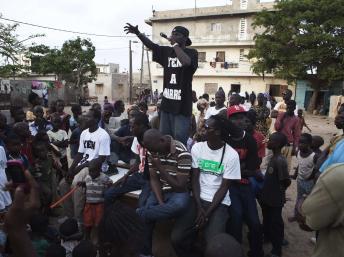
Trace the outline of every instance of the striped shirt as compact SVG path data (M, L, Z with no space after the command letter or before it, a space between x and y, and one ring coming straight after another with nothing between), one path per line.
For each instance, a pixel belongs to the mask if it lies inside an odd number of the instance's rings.
M104 202L104 192L107 188L109 183L111 183L111 179L106 175L102 172L98 177L94 179L89 175L87 175L85 179L86 187L86 203L100 203Z
M181 142L171 139L171 146L170 153L166 155L158 153L153 154L147 151L149 168L155 170L159 175L159 171L154 168L150 159L154 156L159 158L161 163L164 168L171 176L182 175L188 176L190 181L191 169L192 159L191 155L187 150L187 149ZM161 181L163 189L172 189L168 182L160 178L160 183Z

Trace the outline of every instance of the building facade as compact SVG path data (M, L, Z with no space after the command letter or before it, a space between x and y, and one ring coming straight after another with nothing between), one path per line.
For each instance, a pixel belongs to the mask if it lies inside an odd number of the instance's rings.
M285 80L277 79L271 74L266 74L264 78L254 74L251 70L252 63L245 57L254 46L254 35L260 32L252 27L254 15L264 8L273 10L273 3L259 3L259 0L234 0L225 6L163 11L154 11L153 16L145 22L152 26L152 37L154 42L163 45L167 45L168 41L160 36L160 31L168 35L177 24L188 28L190 32L190 38L193 42L191 47L197 49L199 53L199 67L194 76L193 83L193 90L195 90L198 96L204 93L214 95L218 88L222 87L227 94L230 91L256 93L265 92L269 92L274 96L281 97L281 93L288 85ZM152 62L151 66L152 76L152 84L153 90L158 89L161 93L163 85L163 70L161 66L156 63ZM293 86L289 87L294 91Z
M108 64L96 64L97 70L97 78L94 82L88 83L89 97L92 98L97 98L98 102L101 103L103 102L105 96L107 96L109 101L113 102L117 100L121 100L128 101L129 96L128 75L127 73L119 73L119 64L110 63Z

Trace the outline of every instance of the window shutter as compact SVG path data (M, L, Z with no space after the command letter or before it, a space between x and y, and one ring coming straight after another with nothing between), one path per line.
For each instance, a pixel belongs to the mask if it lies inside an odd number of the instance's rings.
M238 39L241 40L246 40L247 38L247 20L245 18L241 18L240 20L239 27L239 34Z

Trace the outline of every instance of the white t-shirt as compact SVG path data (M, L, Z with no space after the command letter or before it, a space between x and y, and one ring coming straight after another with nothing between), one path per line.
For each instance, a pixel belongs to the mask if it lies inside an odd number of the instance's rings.
M78 152L83 154L83 158L80 162L79 164L82 164L88 161L98 158L99 155L105 156L109 156L110 154L110 146L111 140L109 134L103 129L99 127L97 130L92 133L89 132L89 129L84 130L81 134Z
M207 142L199 142L194 145L191 151L192 159L192 168L200 168L200 198L205 201L212 202L215 194L220 187L222 182L222 178L234 180L241 180L240 162L238 154L232 147L227 144L221 166L220 165L223 149L213 150L209 148ZM229 192L227 192L222 202L221 203L229 206L231 203Z
M142 147L138 141L137 137L134 137L133 144L132 142L131 150L134 154L139 155L140 159L139 170L140 173L142 173L144 172L145 162L147 150L143 147Z
M274 110L275 110L279 112L286 112L287 105L285 104L284 100L280 102L279 102L275 105ZM298 108L298 107L296 104L296 108L294 112L295 116L297 116Z
M4 148L1 145L0 148L0 210L2 210L12 204L12 200L9 192L8 191L4 191L5 186L8 182L5 170L7 166L7 164L6 166L7 160Z
M225 106L217 110L215 106L209 108L208 109L205 114L205 119L209 119L212 116L216 115L223 110L226 110L227 108Z
M68 136L65 130L61 130L61 129L56 132L54 132L51 130L47 131L47 134L51 143L58 142L60 142L68 139ZM67 152L66 148L59 147L59 150L61 154L61 157L65 157Z

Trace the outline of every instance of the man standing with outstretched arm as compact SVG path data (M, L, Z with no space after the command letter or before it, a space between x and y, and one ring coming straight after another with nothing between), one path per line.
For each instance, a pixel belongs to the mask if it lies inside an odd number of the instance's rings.
M192 81L193 75L197 69L198 65L198 53L195 49L185 48L193 43L189 38L189 31L185 27L177 26L173 29L171 35L168 39L172 46L161 46L154 43L139 31L138 27L127 23L124 29L127 34L130 33L137 35L144 45L153 52L153 60L163 66L164 70L163 95L161 106L160 126L160 130L163 134L167 134L186 145L187 141L191 122L192 108Z

